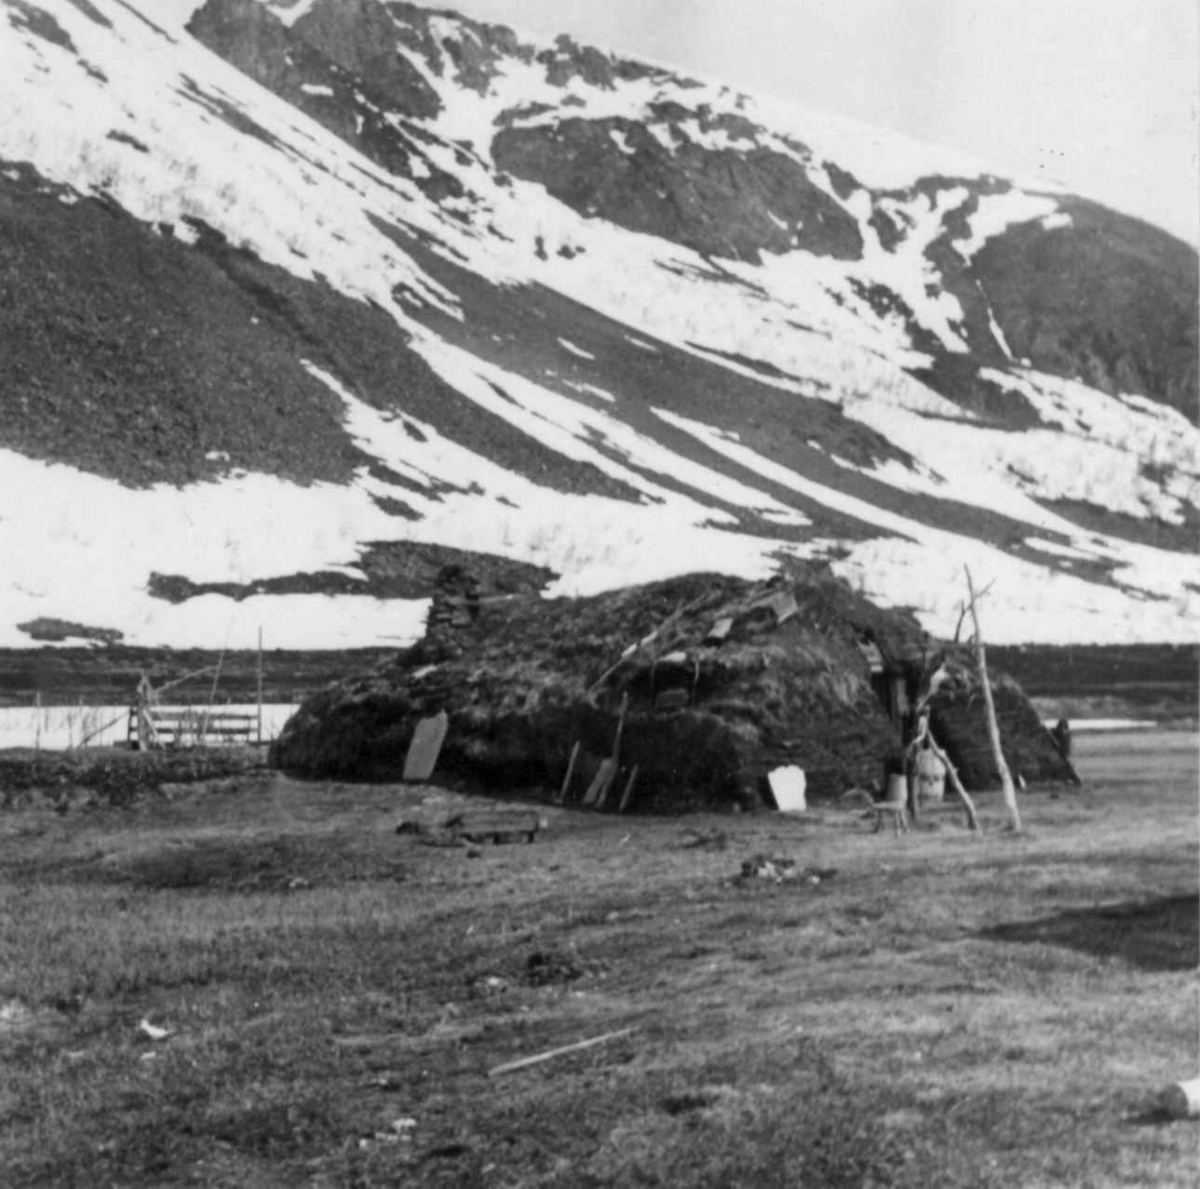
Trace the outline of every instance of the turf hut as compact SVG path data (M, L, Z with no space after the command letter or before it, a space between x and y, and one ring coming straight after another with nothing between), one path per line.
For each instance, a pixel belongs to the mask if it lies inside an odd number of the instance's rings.
M328 688L304 703L273 748L274 763L302 775L365 779L397 778L417 721L445 709L450 720L437 771L490 789L559 788L575 742L580 744L575 791L581 792L601 760L611 756L625 705L618 760L621 783L637 765L637 809L678 810L738 802L759 805L769 771L782 763L805 768L810 796L835 795L852 785L872 782L896 739L857 645L855 615L895 631L894 618L858 598L830 575L816 571L807 577L756 585L728 576L701 574L582 599L481 600L464 614L456 600L436 599L426 637L386 667Z
M930 641L912 618L871 605L823 567L799 567L759 585L725 575L699 574L581 599L475 599L461 574L455 582L467 590L435 599L425 639L372 673L335 684L304 702L273 747L272 762L298 775L343 779L399 779L417 723L444 710L449 721L436 772L482 790L559 789L576 744L579 751L567 802L581 799L605 758L617 760L607 807L617 804L636 766L637 778L630 805L635 810L668 812L738 804L748 808L772 804L767 777L777 767L796 764L805 771L810 799L834 798L853 786L876 787L886 758L901 746L903 711L919 688ZM888 703L864 643L886 658L882 673L894 699Z

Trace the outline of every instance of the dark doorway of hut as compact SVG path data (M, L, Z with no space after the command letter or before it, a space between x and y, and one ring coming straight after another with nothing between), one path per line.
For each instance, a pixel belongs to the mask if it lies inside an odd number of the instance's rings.
M895 656L870 635L859 641L859 648L868 664L871 686L897 732L897 750L902 753L914 737L916 726L915 708L920 698L922 677L924 669L924 656L917 660Z

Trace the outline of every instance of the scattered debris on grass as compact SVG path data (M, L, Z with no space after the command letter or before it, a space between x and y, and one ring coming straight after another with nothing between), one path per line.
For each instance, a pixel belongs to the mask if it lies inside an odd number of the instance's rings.
M718 829L700 830L688 827L681 832L680 849L699 849L707 851L723 851L728 848L729 840L727 833Z
M469 981L468 986L471 997L484 998L505 994L510 990L512 985L509 979L495 974L488 974L479 976Z
M707 1109L715 1105L725 1096L730 1093L731 1088L727 1086L718 1086L677 1092L666 1095L661 1101L661 1108L669 1115L676 1116Z
M461 811L439 822L432 823L411 819L404 820L396 828L396 834L414 836L422 845L451 848L462 847L470 843L499 845L519 842L532 843L540 830L546 827L546 820L533 810L484 809Z
M559 950L535 951L527 958L525 981L532 986L544 986L564 983L579 979L586 973L584 968L575 955Z
M0 1035L20 1033L32 1028L36 1022L33 1011L20 1000L14 998L0 1003Z
M755 881L762 881L776 883L802 883L815 886L832 879L837 873L836 869L809 867L797 867L795 860L760 854L743 862L740 873L731 880L735 885L744 886Z
M159 1041L167 1039L173 1034L173 1030L155 1025L150 1022L148 1018L144 1018L139 1022L138 1031L153 1041Z

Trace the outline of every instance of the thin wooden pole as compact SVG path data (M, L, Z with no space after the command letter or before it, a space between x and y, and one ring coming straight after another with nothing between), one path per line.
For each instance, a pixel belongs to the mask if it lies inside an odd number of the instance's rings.
M630 774L618 807L618 813L625 813L633 792L638 775L639 770L639 766L635 763Z
M228 644L228 633L217 663L214 669L207 710L200 723L197 738L197 743L202 743L206 740L208 725L212 715L216 694L225 654Z
M630 1027L550 1050L496 1067L489 1071L489 1076L497 1076L538 1064L562 1055L582 1050L631 1034L636 1028Z
M574 773L580 749L581 743L578 739L574 745L571 751L567 768L557 800L560 804L564 803L567 795L572 777Z
M595 807L598 811L603 809L617 776L619 769L620 746L625 723L629 699L627 691L622 694L619 710L618 722L611 756L612 764L611 778L601 791Z
M262 725L263 679L263 658L262 629L260 624L258 628L257 645L257 684L257 742L260 746L263 740Z
M1019 833L1022 828L1014 783L1003 753L993 697L987 670L985 649L978 616L977 598L969 567L964 566L968 588L971 615L974 628L976 657L984 698L988 733L995 763L1000 776L1003 796L1012 829Z

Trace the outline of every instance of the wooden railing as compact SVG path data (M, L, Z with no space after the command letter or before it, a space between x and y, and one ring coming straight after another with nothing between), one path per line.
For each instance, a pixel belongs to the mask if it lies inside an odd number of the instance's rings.
M131 745L136 744L141 749L169 746L175 747L209 745L245 745L261 741L261 722L258 713L230 712L215 708L135 706L129 709L127 737Z

